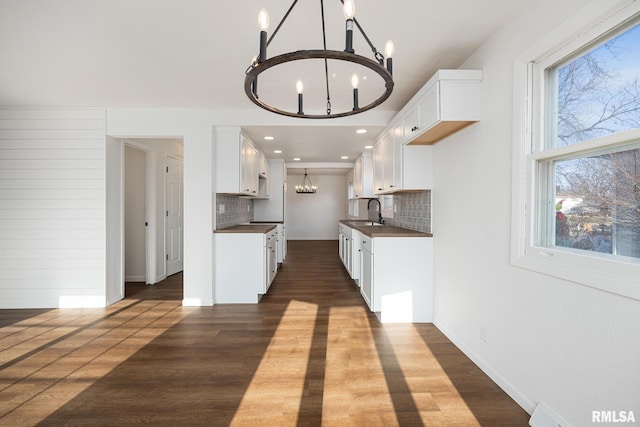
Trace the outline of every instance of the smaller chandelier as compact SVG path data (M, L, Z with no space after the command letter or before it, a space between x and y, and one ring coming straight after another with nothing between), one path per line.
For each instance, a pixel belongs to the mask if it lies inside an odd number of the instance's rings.
M318 186L312 185L307 173L307 169L305 167L305 171L303 179L301 183L301 185L296 185L295 190L296 188L296 193L307 194L309 194L316 193L317 187Z

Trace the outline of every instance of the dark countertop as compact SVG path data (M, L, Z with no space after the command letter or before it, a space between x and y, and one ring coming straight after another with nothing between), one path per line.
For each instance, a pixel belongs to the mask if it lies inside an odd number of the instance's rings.
M277 227L273 222L268 224L256 224L238 225L232 226L227 228L214 230L214 233L251 233L264 234L269 232Z
M371 224L371 221L359 220L340 220L340 223L357 230L371 238L380 237L433 237L433 233L426 233L388 225L365 225L367 224Z

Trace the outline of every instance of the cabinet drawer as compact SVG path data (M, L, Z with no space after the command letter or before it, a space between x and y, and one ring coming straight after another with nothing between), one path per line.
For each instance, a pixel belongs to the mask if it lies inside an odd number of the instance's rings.
M374 252L373 242L373 238L370 237L363 234L361 234L361 248L373 254Z

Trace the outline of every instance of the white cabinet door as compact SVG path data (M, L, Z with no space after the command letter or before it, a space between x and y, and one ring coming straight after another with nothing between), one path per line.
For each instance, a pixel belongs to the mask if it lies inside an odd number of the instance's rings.
M268 290L274 279L276 275L277 269L277 234L274 232L272 232L267 235L266 251L265 255L267 260L266 265L267 270L266 273L266 284L265 288Z
M258 157L260 153L246 136L242 135L239 127L217 127L216 132L216 163L215 167L216 179L216 193L237 194L256 197L258 193Z
M361 265L361 234L358 230L352 229L351 231L352 235L351 244L352 242L351 251L351 263L352 261L351 270L351 278L358 283L360 279Z
M394 169L393 146L393 136L391 132L387 132L378 143L375 147L374 152L374 194L384 194L393 191L397 184L394 181Z
M351 277L352 273L352 241L351 237L348 235L346 236L345 237L345 249L344 253L345 257L345 267Z
M417 104L404 115L402 120L403 126L403 132L401 138L396 139L401 143L405 143L413 135L419 130L420 126L420 112L419 107Z
M383 172L384 165L383 160L383 145L382 140L375 146L374 151L374 194L380 194L384 193L384 185L383 181L384 177Z
M242 192L247 195L256 196L258 195L258 176L257 167L258 153L256 149L254 148L246 137L242 136L241 138L242 162L241 166L242 176Z
M354 174L353 184L354 192L354 197L356 198L363 197L363 184L362 179L363 169L363 160L362 156L355 161L353 170Z
M426 130L434 126L440 119L440 111L439 92L440 84L437 82L425 92L418 102L420 127L419 131L416 134Z
M361 276L360 280L361 284L360 290L362 295L370 310L373 310L372 304L373 296L373 255L363 245L361 248Z

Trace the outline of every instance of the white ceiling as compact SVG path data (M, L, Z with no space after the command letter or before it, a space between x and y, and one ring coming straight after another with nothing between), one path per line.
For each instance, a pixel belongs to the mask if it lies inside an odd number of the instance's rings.
M244 73L258 47L257 13L264 6L271 15L271 33L291 4L290 0L235 1L193 0L55 0L0 0L0 107L65 106L83 107L200 108L239 112L259 109L245 97L243 87ZM356 0L356 17L378 50L383 51L387 39L395 41L394 72L395 89L390 98L376 109L389 118L405 104L438 68L457 68L516 11L520 2L509 0L456 0L446 1L400 0ZM306 162L352 162L354 157L377 137L384 123L373 119L376 111L355 115L349 120L274 119L273 124L239 122L269 157L300 158ZM294 50L321 48L320 1L300 0L269 48L269 56ZM307 70L297 66L260 80L259 95L281 105L296 105L295 80ZM328 49L344 50L344 21L339 0L324 0ZM312 83L305 83L305 112L323 111L325 107L324 89ZM349 71L330 69L334 112L343 103L338 82ZM357 31L353 37L356 52L369 57L371 51ZM367 85L376 87L377 76L361 83L361 97L366 97ZM368 134L358 135L354 131L361 127L367 128ZM274 142L262 140L265 135L275 136ZM350 89L346 89L346 102L350 102ZM274 149L282 149L282 155L273 154ZM319 102L314 108L314 91Z

